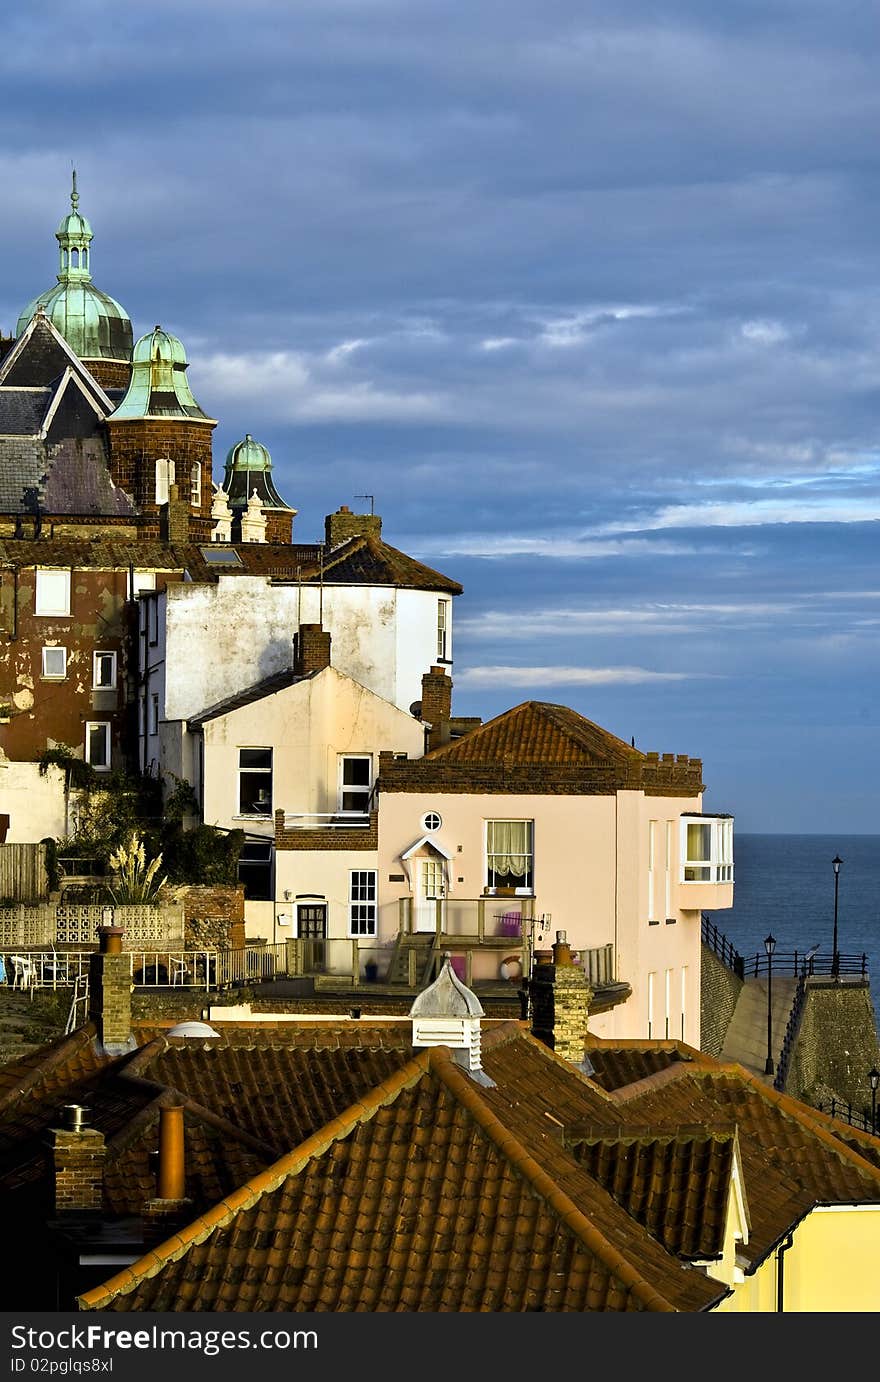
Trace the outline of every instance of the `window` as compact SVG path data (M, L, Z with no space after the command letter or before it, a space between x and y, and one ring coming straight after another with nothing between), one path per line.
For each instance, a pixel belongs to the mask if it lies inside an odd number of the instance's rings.
M35 614L43 616L70 616L70 606L71 572L67 570L37 568L36 575Z
M240 748L239 756L238 814L242 814L266 817L271 816L272 800L272 748Z
M85 728L85 759L96 771L110 771L110 722L87 722Z
M62 680L66 677L67 661L67 647L55 646L45 646L42 650L42 678L53 680Z
M243 843L239 857L238 872L239 881L244 884L246 899L267 901L273 898L272 876L273 844L271 840L253 840Z
M202 499L202 475L200 463L194 462L191 468L191 507L197 509L201 507Z
M369 811L369 801L372 784L372 760L369 755L341 756L339 763L339 780L338 809L340 813L366 815Z
M116 684L116 666L117 654L112 651L95 651L93 655L93 689L113 689Z
M656 920L655 909L655 864L656 830L657 822L652 820L648 824L648 860L647 883L648 890L647 901L647 916L649 921Z
M350 874L349 930L352 937L363 936L375 936L377 932L376 896L377 890L377 870L352 870Z
M149 706L150 710L149 717L149 734L153 735L158 734L159 726L159 697L158 693L151 693Z
M681 881L718 883L733 882L733 821L731 817L686 816L681 819L682 839L682 858Z
M426 813L422 818L422 827L425 831L432 832L438 830L442 827L442 817L436 812L432 811Z
M440 661L449 661L448 649L449 643L448 612L449 600L439 599L437 609L437 656Z
M141 571L135 570L131 576L131 598L134 599L143 591L153 591L156 587L156 572Z
M159 458L156 462L155 495L155 501L157 505L167 504L169 497L169 488L175 481L175 464L173 460L166 458Z
M532 820L491 820L487 822L486 839L486 884L487 888L513 887L518 891L531 892L533 884L533 848L532 844L533 824Z

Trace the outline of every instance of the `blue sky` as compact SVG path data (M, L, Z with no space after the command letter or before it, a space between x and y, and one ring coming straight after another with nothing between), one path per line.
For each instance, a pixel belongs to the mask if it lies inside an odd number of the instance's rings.
M800 0L654 3L587 0L297 0L151 2L150 6L48 1L4 16L0 328L11 331L22 305L52 282L72 163L93 229L93 279L126 306L138 335L159 323L185 342L196 398L216 418L215 479L229 446L249 431L271 449L279 491L299 511L294 535L316 541L326 512L372 494L386 539L464 583L456 608L455 710L486 717L530 697L568 704L642 748L703 757L707 808L734 812L740 831L878 831L880 309L878 16L873 4Z

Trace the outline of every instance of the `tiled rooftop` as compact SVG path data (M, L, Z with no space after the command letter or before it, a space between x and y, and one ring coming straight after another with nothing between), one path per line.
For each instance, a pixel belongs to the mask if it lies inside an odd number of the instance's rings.
M728 1288L687 1263L719 1257L735 1160L741 1166L751 1238L743 1250L756 1264L814 1203L880 1203L879 1143L774 1092L764 1083L675 1042L589 1042L594 1079L544 1047L516 1020L485 1023L482 1047L486 1086L469 1078L444 1047L415 1052L409 1022L331 1020L218 1024L216 1038L182 1038L156 1026L135 1029L139 1049L110 1063L99 1055L89 1028L0 1073L0 1172L12 1223L25 1220L52 1190L48 1130L59 1125L61 1105L81 1101L107 1140L104 1213L130 1225L154 1194L159 1099L171 1094L184 1104L188 1222L81 1301L86 1309L159 1310L703 1311L720 1303Z
M598 763L625 763L642 760L645 755L568 707L535 701L526 701L501 714L458 740L431 752L430 759L451 762L492 762L511 757L519 763L589 764Z

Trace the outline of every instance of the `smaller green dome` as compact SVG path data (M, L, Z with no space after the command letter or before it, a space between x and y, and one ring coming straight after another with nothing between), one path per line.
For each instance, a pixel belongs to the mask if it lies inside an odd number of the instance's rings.
M227 472L233 469L255 471L272 470L271 456L267 448L255 440L250 434L246 434L245 438L234 445L228 452L225 465Z
M132 352L132 374L126 394L111 417L111 422L147 418L187 418L199 421L209 421L192 394L186 375L188 367L186 353L180 340L157 325L152 332L146 334L135 343Z
M296 513L282 498L275 487L271 473L273 464L268 449L253 438L251 434L246 434L245 438L233 445L226 456L223 487L232 510L244 509L254 494L258 497L264 509Z

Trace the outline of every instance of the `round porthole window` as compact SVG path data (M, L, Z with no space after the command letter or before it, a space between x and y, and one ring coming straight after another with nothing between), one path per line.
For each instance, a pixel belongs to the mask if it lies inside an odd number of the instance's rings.
M425 814L422 819L422 826L427 831L435 831L442 827L442 817L436 812L431 811Z

